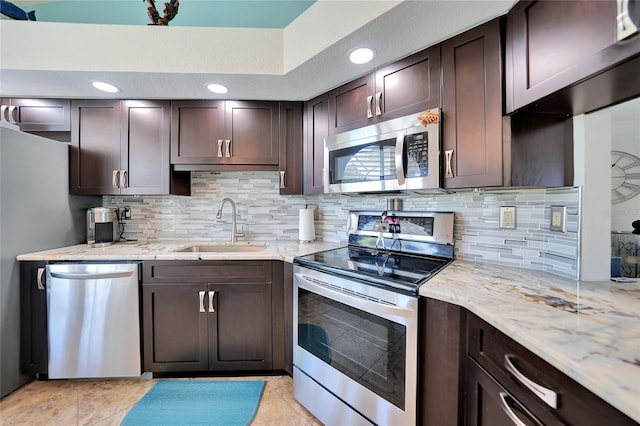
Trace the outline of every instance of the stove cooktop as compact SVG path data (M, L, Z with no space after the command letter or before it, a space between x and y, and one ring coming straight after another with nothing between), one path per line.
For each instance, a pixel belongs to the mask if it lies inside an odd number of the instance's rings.
M413 294L417 294L419 287L433 275L450 263L452 259L427 256L420 256L397 252L358 247L349 246L294 258L294 263L319 270L346 276L387 288L391 288Z

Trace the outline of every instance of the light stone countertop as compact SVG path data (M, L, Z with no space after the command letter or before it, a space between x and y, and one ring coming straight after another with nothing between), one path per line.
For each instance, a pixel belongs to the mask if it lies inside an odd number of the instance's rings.
M305 243L292 240L278 240L270 242L243 242L233 243L217 241L195 240L182 240L178 241L136 242L121 242L103 247L92 247L86 244L82 244L26 254L17 256L18 261L100 261L111 260L116 261L139 260L280 260L292 263L294 257L339 247L344 244L320 242ZM230 246L265 245L265 250L251 252L179 252L179 250L195 245L217 245Z
M640 284L619 284L611 282L581 282L538 271L493 265L461 260L456 260L420 287L420 295L459 305L474 313L636 421L640 423ZM292 263L294 257L342 246L336 243L302 243L290 240L267 241L265 250L256 252L195 253L175 251L192 245L225 244L220 242L197 241L126 242L100 248L92 248L85 244L21 255L16 258L21 261L160 260L281 260Z
M461 260L456 260L420 287L420 295L459 305L474 313L636 421L640 423L640 283L620 284L609 281L597 282L581 282L538 271L485 264Z

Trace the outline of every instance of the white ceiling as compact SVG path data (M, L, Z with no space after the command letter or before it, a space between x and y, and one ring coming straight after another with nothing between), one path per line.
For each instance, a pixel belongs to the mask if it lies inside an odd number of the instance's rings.
M506 13L515 0L404 0L320 0L284 29L192 28L44 23L1 20L0 25L0 94L4 96L85 98L168 99L221 99L306 100L391 62L439 42L476 25ZM373 62L365 66L349 64L346 57L351 48L368 44L378 53ZM88 84L94 80L107 81L121 88L122 92L114 96L98 92ZM218 95L205 91L205 84L217 81L229 87L229 94Z

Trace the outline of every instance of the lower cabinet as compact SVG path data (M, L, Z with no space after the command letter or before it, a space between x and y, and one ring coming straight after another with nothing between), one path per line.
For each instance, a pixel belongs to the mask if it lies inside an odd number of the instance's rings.
M283 345L282 301L272 297L274 292L282 298L282 267L280 262L260 261L160 261L143 263L143 334L144 370L150 372L225 371L259 371L283 368L283 350L275 350L278 358L274 364L274 338L279 346ZM274 324L279 326L274 334Z
M582 426L597 425L638 425L634 421L564 374L492 326L473 314L467 313L467 346L465 379L465 409L467 425L511 425L519 421L526 425L578 425Z
M25 374L46 374L48 370L47 310L47 301L45 283L44 284L46 261L21 261L20 266L20 358L21 372Z

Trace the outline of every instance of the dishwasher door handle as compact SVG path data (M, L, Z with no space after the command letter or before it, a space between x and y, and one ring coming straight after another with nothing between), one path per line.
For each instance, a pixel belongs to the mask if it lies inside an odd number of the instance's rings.
M67 273L51 272L51 276L55 278L73 280L87 280L108 279L129 277L133 275L133 271L124 271L120 272L100 273Z

